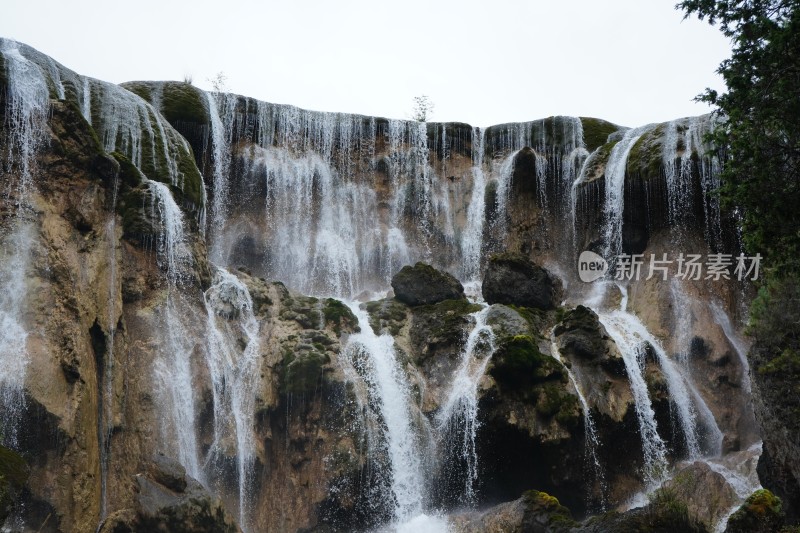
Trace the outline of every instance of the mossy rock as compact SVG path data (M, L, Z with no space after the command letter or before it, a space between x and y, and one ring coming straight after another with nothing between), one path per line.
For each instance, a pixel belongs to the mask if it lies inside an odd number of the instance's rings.
M299 295L291 295L282 300L282 307L279 317L284 320L292 320L296 322L304 329L324 329L326 322L326 318L323 309L323 304L318 298Z
M633 177L644 180L655 179L663 175L663 142L666 125L660 124L640 137L631 149L627 162L627 175Z
M533 386L548 381L560 381L566 384L567 376L563 365L548 355L541 353L533 337L526 335L519 335L509 339L502 343L493 356L489 372L494 378L503 390L516 393L523 397L531 400L537 398L539 391Z
M413 318L411 334L411 341L421 349L425 344L429 347L446 346L460 346L465 337L467 328L470 324L469 315L480 310L482 306L470 303L466 298L456 300L446 300L435 304L419 306L412 308Z
M8 516L11 511L12 506L28 479L30 471L28 466L24 459L19 454L8 448L0 446L0 524L2 524Z
M607 144L609 135L619 130L619 126L604 120L590 117L580 117L583 129L584 144L587 150L591 153L601 146Z
M642 533L646 532L659 533L709 533L706 525L691 518L687 505L679 499L676 493L672 489L661 488L654 492L650 497L648 505L625 512L612 511L591 518L584 522L580 531L596 533Z
M781 500L770 491L766 489L760 489L751 494L738 510L729 518L726 533L764 533L778 531L784 524L784 514Z
M554 418L562 425L568 427L574 427L581 418L581 413L579 405L579 401L577 397L567 392L564 383L554 383L550 382L541 386L539 396L537 400L535 408L537 413L545 418Z
M327 298L324 302L324 306L322 311L327 325L331 325L338 336L343 332L359 332L360 328L358 324L358 320L349 307L339 300L331 298Z
M176 82L165 82L161 103L161 112L170 123L175 125L181 122L191 123L199 125L205 125L211 123L206 108L207 103L200 90L188 83Z
M366 309L370 317L370 325L377 334L388 333L394 336L398 335L408 319L408 307L403 303L391 298L377 301L371 301L366 304Z
M134 81L121 84L124 88L134 93L154 106L158 105L157 110L175 127L180 123L190 123L200 126L210 124L206 100L203 92L189 83L174 81L159 81L155 82L143 81Z
M319 351L318 347L311 345L299 344L293 349L285 349L282 361L282 369L279 389L282 394L308 394L317 391L322 383L324 367L331 360L326 353Z
M482 289L482 294L487 303L493 304L498 303L545 310L557 308L563 293L561 281L546 269L534 263L521 254L511 253L495 254L489 260L483 280Z
M395 293L395 298L404 303L413 306L434 304L446 300L465 298L463 286L455 277L446 272L440 271L425 263L419 262L412 266L406 265L392 278L391 285Z
M569 531L579 524L573 520L570 510L561 504L557 498L542 491L530 490L522 494L525 508L522 525L522 531L547 531L555 533Z

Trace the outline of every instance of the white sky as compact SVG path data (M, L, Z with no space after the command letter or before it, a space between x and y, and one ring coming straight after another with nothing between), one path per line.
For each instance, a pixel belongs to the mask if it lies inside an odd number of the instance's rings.
M416 95L427 94L435 105L433 121L462 121L479 126L541 118L558 114L600 117L622 125L633 126L708 112L708 108L691 100L706 87L724 88L714 70L730 52L730 44L717 30L694 18L682 21L683 14L673 8L677 0L445 0L403 0L390 3L377 0L197 0L192 2L169 0L7 0L0 14L0 34L29 44L81 74L117 83L132 80L180 80L189 75L197 87L210 88L209 78L224 71L230 91L271 102L291 104L310 109L349 112L408 119Z

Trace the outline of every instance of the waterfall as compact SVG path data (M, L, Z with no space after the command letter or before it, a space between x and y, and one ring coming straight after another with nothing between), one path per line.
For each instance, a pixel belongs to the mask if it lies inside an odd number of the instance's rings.
M607 260L611 260L622 252L622 227L624 203L624 186L628 157L634 145L643 135L653 129L654 125L647 125L626 131L622 139L612 149L605 167L605 192L604 211L605 223L603 231L603 237L604 249L602 254Z
M155 243L158 265L166 272L167 284L166 302L155 311L161 324L160 335L161 342L154 369L156 385L165 409L162 419L162 433L165 442L177 444L177 460L185 467L188 474L197 479L202 479L198 458L198 451L195 426L195 403L191 364L191 357L193 349L192 336L186 323L188 307L180 290L191 256L186 240L183 214L175 202L168 187L162 183L148 180L147 184L151 195L150 216L153 221L157 221L160 227Z
M730 318L719 302L712 300L709 304L709 308L715 320L721 327L726 337L736 353L742 368L742 386L748 396L751 394L751 385L749 361L747 355L749 348L746 343L737 333L731 322Z
M232 419L236 438L236 456L238 480L239 524L246 531L251 523L253 495L253 464L256 458L254 429L255 419L255 400L260 383L261 361L260 355L259 324L254 315L252 298L247 287L236 276L219 267L215 274L212 285L205 293L204 297L207 313L207 362L211 376L214 405L214 440L209 455L218 452L223 438L230 433L228 424ZM246 343L242 350L237 349L241 338Z
M376 336L369 323L369 315L355 303L348 303L349 307L357 317L361 332L350 336L347 344L341 352L346 364L355 367L357 374L361 376L368 391L369 402L379 412L391 473L391 495L385 495L393 505L394 527L399 531L419 530L418 527L427 527L429 531L446 531L446 522L441 518L427 515L425 507L428 483L425 474L422 439L415 420L416 409L412 402L410 387L403 368L397 359L393 336L386 334Z
M622 355L632 392L642 440L644 459L644 480L647 487L654 487L662 479L666 472L667 464L665 443L658 434L655 416L643 372L645 361L646 352L640 339L635 336L636 327L630 328L629 316L623 309L606 314L598 311L599 319L617 345Z
M219 262L224 260L222 247L228 243L223 242L224 237L222 233L227 217L227 210L229 206L230 171L231 157L230 148L236 99L227 93L205 93L211 127L212 171L213 199L210 208L210 239L211 247L209 254L212 261Z
M702 424L705 440L705 455L719 455L722 451L723 435L712 413L698 391L694 382L688 359L690 350L691 334L694 329L694 315L692 311L690 299L683 289L681 282L678 278L671 278L670 283L670 290L676 334L675 343L678 363L677 369L682 375L694 403L697 407L699 419L698 423Z
M38 66L23 56L16 42L0 38L0 49L7 72L6 103L4 128L8 137L7 158L1 168L7 169L3 176L3 194L16 204L12 215L0 230L0 285L3 289L0 293L0 405L2 412L0 419L0 432L3 444L13 447L17 446L17 433L19 422L25 408L24 388L29 360L27 344L28 331L25 322L25 308L27 297L27 276L36 235L32 199L35 190L34 181L37 172L35 159L38 151L46 141L47 122L50 108L49 95L46 79Z
M623 357L633 393L642 436L646 467L646 480L651 486L660 476L653 476L652 472L664 472L666 456L665 444L658 434L653 411L643 374L647 345L652 348L667 384L671 405L675 410L684 438L689 458L698 458L704 455L701 445L701 422L708 443L706 454L719 454L722 440L722 434L705 402L690 382L666 353L659 340L652 335L638 317L627 311L627 289L618 285L622 295L620 309L609 312L597 312L601 322L617 345Z
M476 447L477 431L480 425L478 418L478 385L496 348L495 337L491 327L486 322L490 307L486 305L483 309L470 315L474 323L461 354L461 360L452 380L452 385L436 417L436 425L446 447L444 453L456 452L459 460L466 464L464 495L467 504L474 504L476 500L475 484L478 480L478 457Z
M473 163L472 172L473 180L471 200L468 206L466 226L462 232L461 248L463 267L463 279L468 282L477 281L480 275L481 255L483 240L483 231L485 219L485 203L486 181L483 169L484 133L478 128L472 128Z
M591 410L580 385L570 365L565 365L555 339L554 333L551 330L551 350L552 356L562 364L568 375L570 381L578 396L583 413L586 453L587 462L589 462L593 472L595 480L599 484L601 492L601 510L605 510L606 496L608 489L603 468L597 453L600 446L599 438L591 414Z

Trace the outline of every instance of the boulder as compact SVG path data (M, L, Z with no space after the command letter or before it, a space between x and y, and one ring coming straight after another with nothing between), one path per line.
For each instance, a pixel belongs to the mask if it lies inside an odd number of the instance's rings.
M664 487L673 491L677 499L686 505L689 515L692 519L705 524L710 528L726 515L729 510L739 501L737 494L722 474L713 470L706 462L696 461L689 465L664 484Z
M168 531L172 533L240 533L241 530L225 509L220 499L212 495L196 480L186 475L184 467L172 459L159 454L148 467L146 474L138 474L135 478L138 492L135 503L135 508L120 510L110 515L99 528L99 533L141 533L157 531Z
M556 327L554 331L560 353L564 356L594 362L613 375L625 376L625 365L621 355L594 311L587 307L578 304L576 308L565 314L563 320Z
M482 292L484 299L490 304L500 303L547 310L555 308L559 304L562 294L562 288L560 280L542 267L533 263L522 255L514 254L500 254L490 258L483 281Z
M785 516L780 499L767 489L761 489L754 492L729 519L725 533L763 533L779 531L785 523Z
M395 293L395 298L404 303L413 306L434 304L445 300L465 298L463 286L455 277L448 273L440 271L425 263L419 262L412 266L405 266L391 279L391 285Z
M544 492L530 490L517 500L500 504L478 513L467 513L453 517L453 529L459 533L554 533L571 531L577 524L573 520L569 509L560 504L558 499Z

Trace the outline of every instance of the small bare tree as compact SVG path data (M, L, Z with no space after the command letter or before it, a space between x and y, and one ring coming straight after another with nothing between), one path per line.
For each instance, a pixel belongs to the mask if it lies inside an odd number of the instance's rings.
M227 84L228 77L223 71L219 71L215 76L211 78L207 78L207 81L212 85L213 91L218 92L229 92Z
M412 119L422 122L426 121L432 116L434 108L434 104L427 95L414 96L414 103L412 113Z

